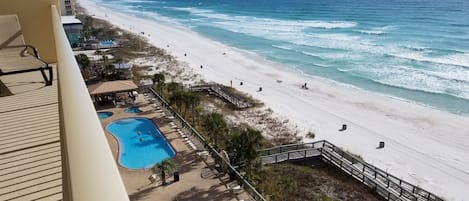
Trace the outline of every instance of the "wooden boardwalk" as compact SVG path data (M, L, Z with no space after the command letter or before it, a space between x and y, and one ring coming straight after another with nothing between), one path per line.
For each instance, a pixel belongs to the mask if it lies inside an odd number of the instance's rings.
M194 85L189 88L193 91L207 91L212 94L214 94L219 97L230 103L239 109L243 109L248 108L253 106L253 104L234 95L225 90L218 84L204 84L202 85Z
M319 158L324 161L337 167L347 174L351 176L372 189L387 200L436 201L442 201L444 200L431 193L423 189L396 177L376 167L369 164L346 152L329 142L324 140L311 143L286 145L263 150L260 153L261 160L263 164L271 164L293 160L316 158Z

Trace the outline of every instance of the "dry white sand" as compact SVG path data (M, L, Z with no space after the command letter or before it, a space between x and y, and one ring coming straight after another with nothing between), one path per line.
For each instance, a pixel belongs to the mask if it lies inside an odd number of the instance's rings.
M265 60L254 54L239 50L208 39L182 27L170 26L157 22L138 18L131 15L115 12L97 5L90 0L79 0L80 5L87 9L90 14L94 14L96 18L104 19L121 28L139 34L144 33L146 38L153 44L168 51L179 60L187 62L194 72L201 75L204 80L230 85L230 79L236 89L245 92L262 101L278 115L296 124L302 132L312 131L316 133L316 140L326 139L343 148L359 155L372 164L449 200L469 200L466 196L469 185L469 118L421 106L386 96L368 92L323 79L304 75L286 69ZM375 149L381 140L387 144L384 149ZM342 132L338 131L342 124L348 124L348 129ZM307 81L309 90L304 90L299 87ZM264 90L257 92L260 86ZM313 140L305 138L305 142ZM281 84L276 80L282 80ZM244 85L238 85L242 81Z

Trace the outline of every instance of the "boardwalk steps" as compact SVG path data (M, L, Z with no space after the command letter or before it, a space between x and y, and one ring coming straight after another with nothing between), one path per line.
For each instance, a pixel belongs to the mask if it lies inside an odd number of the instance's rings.
M285 145L262 150L259 152L261 160L263 164L271 164L294 160L308 159L313 158L318 158L337 167L346 173L374 190L383 197L388 200L421 201L442 201L444 200L431 193L423 189L396 177L376 167L369 164L345 151L325 140L315 142L300 144Z
M253 106L253 104L238 97L225 90L221 85L217 84L204 84L202 85L194 85L189 88L193 91L207 91L212 94L214 94L219 97L232 104L237 108L239 109L243 109L248 108Z

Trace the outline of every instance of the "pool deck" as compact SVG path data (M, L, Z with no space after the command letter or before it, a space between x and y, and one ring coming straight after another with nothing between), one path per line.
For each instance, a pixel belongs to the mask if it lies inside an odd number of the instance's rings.
M150 185L148 178L152 173L151 170L129 170L119 165L117 161L118 155L118 142L109 132L105 131L106 136L114 156L127 191L131 200L141 200L178 201L192 201L205 200L222 201L253 200L245 191L234 195L227 186L229 182L228 175L217 177L213 168L215 164L212 158L203 159L198 156L195 151L190 148L177 133L175 129L170 127L171 120L163 117L152 105L152 104L144 99L143 95L139 95L136 100L134 105L139 106L142 112L135 114L124 112L124 109L130 106L105 109L97 111L109 111L114 113L111 117L101 120L104 129L110 122L118 119L130 117L145 117L153 120L167 140L176 152L174 160L180 175L180 180L173 183L172 175L166 179L169 185L161 186L159 181L156 185Z

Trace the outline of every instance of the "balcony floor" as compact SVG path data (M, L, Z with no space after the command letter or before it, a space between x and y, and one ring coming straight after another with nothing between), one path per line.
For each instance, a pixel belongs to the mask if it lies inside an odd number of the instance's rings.
M59 131L59 118L57 84L55 79L53 85L45 87L43 81L40 71L26 73L6 76L1 76L0 79L3 83L13 95L0 97L0 120L1 124L0 133L0 200L62 200L62 182L61 159ZM5 92L5 88L0 88L1 92ZM56 78L56 71L54 75Z

